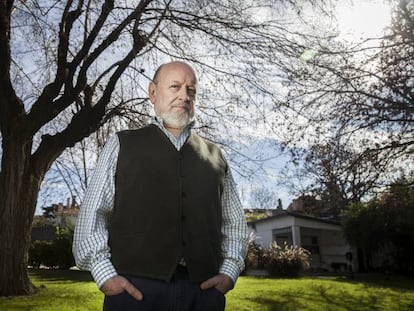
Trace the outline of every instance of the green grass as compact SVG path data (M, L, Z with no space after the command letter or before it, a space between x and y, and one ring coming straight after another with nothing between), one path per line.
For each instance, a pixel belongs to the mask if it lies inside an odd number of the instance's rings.
M370 278L358 279L351 281L344 278L326 278L308 277L297 279L280 279L241 277L234 290L227 295L227 311L245 311L249 310L272 311L291 311L298 310L315 311L336 310L341 311L388 310L404 311L414 310L414 280L399 278L388 280L381 278L374 279Z
M226 311L245 311L249 310L268 311L314 311L334 311L369 310L404 311L414 310L414 279L398 277L392 277L388 279L382 276L357 276L353 281L338 277L306 277L298 279L276 279L242 276L239 280L234 290L227 295L227 306ZM102 310L103 297L87 272L73 271L40 270L30 272L32 280L39 289L38 293L32 296L24 297L0 298L0 310L5 311L23 310L38 311L70 311Z
M0 311L12 311L16 310L23 311L71 311L102 310L103 295L92 280L89 272L61 270L32 270L30 273L31 280L38 288L38 292L34 295L9 298L0 298Z

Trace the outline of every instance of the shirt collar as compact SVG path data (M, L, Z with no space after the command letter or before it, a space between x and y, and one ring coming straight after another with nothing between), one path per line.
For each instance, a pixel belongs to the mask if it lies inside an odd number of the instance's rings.
M151 119L151 124L154 124L161 128L165 131L169 131L165 128L162 117L157 116L153 116ZM186 125L183 129L181 133L191 132L189 131L194 127L196 120L193 118L188 125Z

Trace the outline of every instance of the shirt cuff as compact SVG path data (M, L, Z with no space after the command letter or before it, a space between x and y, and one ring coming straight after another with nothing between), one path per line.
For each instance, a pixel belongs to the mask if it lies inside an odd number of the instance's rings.
M109 279L114 276L118 275L114 267L109 259L108 259L101 261L93 266L91 270L91 274L96 283L99 289L100 288L101 288L104 283Z
M235 285L238 277L244 267L239 267L239 265L235 262L231 260L227 259L225 259L222 264L220 268L219 273L224 274L228 276L232 279L234 285Z

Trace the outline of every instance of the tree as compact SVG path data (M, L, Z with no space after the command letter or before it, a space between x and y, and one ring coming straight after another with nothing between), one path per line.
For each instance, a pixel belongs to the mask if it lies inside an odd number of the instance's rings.
M82 198L87 188L89 179L97 159L97 155L100 154L105 142L111 134L122 129L120 120L113 118L101 127L92 135L79 142L73 147L65 149L61 155L56 160L49 170L50 177L45 176L45 180L54 184L62 184L66 186L63 192L68 193L70 197ZM56 193L56 189L44 187L44 192L41 194L48 199L49 190ZM143 123L134 121L139 124L130 125L127 127L138 127Z
M296 188L298 192L314 198L318 198L321 204L314 204L312 211L313 215L326 215L337 217L345 212L349 204L359 202L363 199L368 197L374 193L381 177L386 171L388 164L387 158L381 157L381 153L375 153L373 152L360 154L345 142L341 142L341 137L336 137L331 139L327 139L322 143L317 143L311 146L307 149L295 150L291 153L297 168L296 175L287 177L284 182L294 191L295 187L294 183L303 176L306 176L307 182Z
M40 240L36 240L31 243L29 251L28 258L30 265L37 268L43 265L51 268L68 269L74 265L75 263L72 253L72 244L74 228L70 222L64 225L52 226L55 233L55 239L51 241Z
M217 1L166 1L150 0L122 1L104 0L54 1L7 0L0 3L0 124L2 147L0 182L0 295L30 294L35 290L27 274L27 255L30 239L30 230L40 186L47 172L63 151L86 138L111 119L124 117L124 123L130 118L142 124L140 117L148 114L145 89L141 86L148 83L148 72L155 63L164 59L179 58L195 62L211 90L221 89L224 96L217 98L207 89L200 97L201 117L208 116L236 118L226 104L231 100L238 113L244 107L258 107L257 99L260 93L273 98L274 94L265 90L270 82L275 83L279 66L298 46L292 38L302 34L289 31L283 26L283 17L273 15L281 9L280 4L270 1L261 1L256 4L239 0ZM202 128L208 134L218 127L214 118L205 118ZM255 19L255 13L263 7L272 14ZM207 104L207 97L216 102L213 108Z
M269 189L265 187L260 187L258 188L254 188L251 193L249 202L250 204L250 208L255 209L269 209L276 208L276 197L274 193Z
M327 195L327 200L344 206L351 202L356 202L372 191L391 181L402 170L406 172L412 169L414 135L414 2L402 0L390 1L393 5L392 23L383 36L376 38L365 38L359 42L345 42L338 39L336 32L332 31L328 41L309 37L306 43L309 53L308 57L303 57L292 63L287 84L289 90L285 112L296 116L290 124L286 132L286 146L293 151L293 161L305 159L305 171L314 177L305 186L305 190L318 189L318 195Z
M371 259L379 254L384 258L384 269L391 269L396 272L413 274L414 270L412 250L414 246L414 235L412 229L414 225L414 192L412 182L410 184L407 179L403 178L398 181L389 187L387 191L378 197L364 204L360 203L352 205L343 224L345 236L349 243L360 250L359 255L361 258L360 266L368 269L372 268Z

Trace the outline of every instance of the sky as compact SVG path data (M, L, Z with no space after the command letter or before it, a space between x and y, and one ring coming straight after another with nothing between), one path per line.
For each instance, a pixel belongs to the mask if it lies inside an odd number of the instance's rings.
M365 38L371 38L380 36L386 26L390 24L391 16L389 1L375 0L357 0L353 1L342 0L336 8L335 23L339 33L337 40L345 40L356 43ZM248 192L255 187L263 187L274 190L276 197L281 199L285 209L295 197L278 184L282 177L284 168L290 159L281 153L271 145L279 142L272 137L262 137L244 149L247 154L254 157L256 151L265 149L264 156L270 158L263 166L261 173L251 179L236 175L235 178L238 185L242 198L245 207L249 207L248 200ZM256 9L254 18L257 20L261 19L266 20L269 14L264 10L260 10ZM315 55L311 50L301 56L309 59ZM320 18L318 16L313 18Z
M281 199L283 207L286 208L294 197L287 190L282 187L278 186L284 167L289 160L287 156L282 155L275 146L278 142L274 136L267 136L255 137L255 133L251 132L251 141L247 144L239 146L239 151L248 157L254 159L259 149L261 152L261 158L267 159L256 175L247 177L243 174L238 172L234 166L233 173L244 207L249 208L249 192L256 187L264 187L274 191L276 198ZM336 14L340 39L356 42L365 37L374 37L380 35L382 30L390 21L390 8L386 1L376 0L359 0L351 1L339 1L340 5L336 8ZM269 15L265 9L255 10L254 19L258 21L267 19ZM64 189L64 185L55 184L56 189L56 193ZM230 156L238 160L236 154ZM256 169L252 161L252 170ZM313 57L311 53L305 57ZM44 202L40 198L39 203ZM63 203L67 200L62 199Z
M347 1L341 1L341 3L337 9L337 14L338 28L341 32L341 37L349 41L357 41L362 38L371 37L375 37L380 36L383 28L390 24L391 19L391 15L389 1L375 0L354 0L352 4Z

